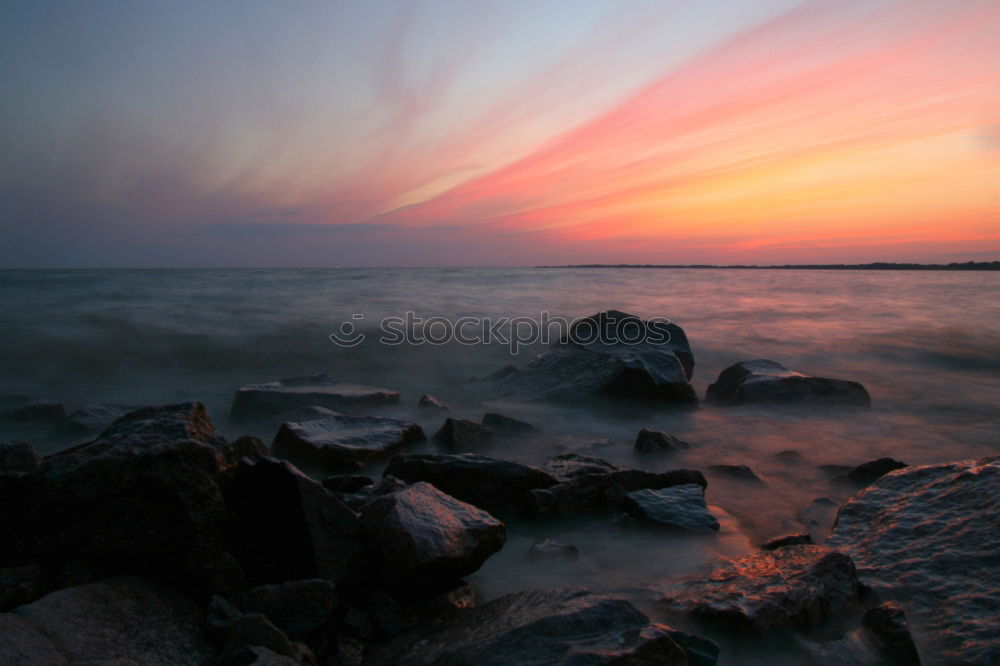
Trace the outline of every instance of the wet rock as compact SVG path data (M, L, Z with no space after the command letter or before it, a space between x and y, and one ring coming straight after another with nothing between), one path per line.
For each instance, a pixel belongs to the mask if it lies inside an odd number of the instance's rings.
M851 381L808 376L788 369L779 363L764 359L755 359L737 363L723 370L716 381L708 387L706 399L720 403L739 404L747 403L848 405L870 407L870 396L861 384Z
M202 612L194 602L163 586L141 578L123 577L57 591L40 600L0 615L0 664L74 664L97 663L133 664L206 664L215 656L204 633Z
M454 450L474 450L490 442L493 437L493 432L488 428L469 420L448 418L442 426L433 436L434 441Z
M859 596L860 586L854 565L848 556L822 546L801 545L788 547L743 558L717 569L706 576L692 576L680 579L669 590L663 604L670 610L727 630L758 632L781 630L813 631L844 616Z
M374 480L364 475L340 475L324 478L321 483L324 488L332 492L347 493L355 493L367 486L374 484Z
M762 544L762 549L770 551L787 546L796 545L806 545L813 544L812 536L806 532L801 534L788 534L771 538Z
M362 508L362 519L365 530L376 543L384 575L408 591L439 588L443 582L447 583L478 570L489 556L500 550L506 539L506 526L488 513L443 493L428 483L419 482L394 493L376 499Z
M635 451L642 453L672 452L681 449L690 449L689 444L665 432L653 431L644 427L639 433L636 439L634 447Z
M342 382L328 375L320 374L313 376L285 379L267 383L246 385L237 390L231 407L230 418L236 421L250 421L264 419L299 407L318 406L341 412L354 412L397 404L399 400L399 392L371 386Z
M231 479L225 484L226 542L229 550L241 565L251 586L317 578L336 582L356 573L364 549L358 517L353 511L318 483L307 477L289 463L270 458L263 458L250 464L242 463L233 471Z
M925 654L933 654L941 663L1000 663L1000 585L995 584L1000 542L1000 457L995 457L908 468L882 477L842 506L828 543L848 553L858 565L860 577L882 598L897 601L904 606L910 621L922 631L926 645Z
M702 487L696 484L685 484L657 490L644 489L631 492L626 495L624 505L627 512L634 517L663 526L700 533L709 533L719 530L720 524L709 511L705 501Z
M422 410L434 412L441 412L445 413L450 412L450 407L433 396L429 394L423 394L418 400L417 407Z
M539 469L518 463L472 454L435 455L431 454L404 454L395 457L390 461L384 473L411 483L422 481L430 483L446 494L490 512L503 513L517 509L524 503L526 493L533 489L550 487L557 482L553 477Z
M37 469L42 463L42 459L29 443L21 441L0 442L0 472L31 472Z
M520 420L497 413L485 413L481 421L482 425L496 433L507 436L530 436L540 434L540 430L531 424Z
M579 555L579 550L575 545L562 543L554 539L546 538L532 544L526 553L531 557L535 558L554 557L577 558Z
M26 404L0 413L0 421L24 423L32 423L44 425L59 426L67 419L67 412L61 403L46 401L39 401Z
M824 464L815 467L820 471L830 477L835 478L846 478L846 475L853 469L850 465L830 464Z
M775 456L781 463L788 465L797 465L804 462L804 457L799 451L792 449L788 449L777 452Z
M92 403L84 406L71 413L63 425L63 430L70 434L78 436L91 435L96 435L108 428L115 421L139 407L116 403Z
M330 621L337 602L335 586L332 582L321 579L313 579L260 586L239 595L236 599L239 608L245 613L258 613L265 616L292 640L304 641Z
M715 666L720 652L719 646L712 641L701 637L672 629L668 629L667 633L682 649L686 653L689 666Z
M904 613L897 603L887 602L866 611L862 618L862 625L869 639L876 647L884 663L896 666L919 666L921 662Z
M656 664L664 666L688 664L686 655L670 636L667 627L654 623L625 600L576 588L549 591L529 590L507 595L482 606L453 614L440 625L404 634L374 657L372 663L377 665L410 666L437 664L475 664L482 666L565 664Z
M846 475L849 480L855 483L860 484L869 485L889 472L907 467L906 463L886 457L870 461L857 466L850 470Z
M620 471L620 468L607 461L600 458L574 453L568 453L557 456L546 463L545 470L560 481L566 481L585 474L602 474Z
M386 476L372 484L364 486L359 490L353 493L347 493L341 492L336 495L354 511L360 511L360 509L369 503L380 497L394 493L407 487L407 483L393 476Z
M710 465L709 469L715 473L735 479L757 483L764 483L748 465L719 464L715 465Z
M409 443L424 439L424 434L420 426L412 422L394 418L371 416L347 416L339 415L301 422L285 422L280 428L272 444L271 450L275 456L287 459L297 464L327 468L335 468L354 462L369 461L392 454Z

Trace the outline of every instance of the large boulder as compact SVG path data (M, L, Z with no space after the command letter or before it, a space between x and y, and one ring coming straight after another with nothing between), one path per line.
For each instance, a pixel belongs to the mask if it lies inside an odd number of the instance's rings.
M670 666L689 664L685 651L671 638L669 628L652 622L626 600L575 588L555 590L527 590L502 597L479 607L454 613L441 624L406 633L375 656L371 662L378 665L411 666L438 664L475 664L479 666L545 666L551 664L578 664L583 665L618 664Z
M0 664L44 666L60 664L137 664L164 665L209 663L215 656L203 630L203 614L198 605L189 599L154 582L138 577L120 577L58 591L32 603L0 615Z
M372 538L378 551L382 573L391 583L408 591L435 589L478 570L488 557L501 549L506 540L506 526L488 513L443 493L428 483L419 482L396 492L378 498L363 507L361 513L364 529Z
M301 422L287 422L282 424L272 444L272 455L288 459L297 464L327 468L336 468L352 463L369 461L392 454L411 442L424 439L424 434L420 426L415 423L401 419L373 416L354 416L335 415Z
M983 664L1000 663L1000 581L996 580L1000 554L1000 455L988 458L906 468L884 475L841 507L833 533L826 542L850 555L856 561L861 579L884 599L898 601L906 611L912 625L918 629L918 642L941 663Z
M720 631L763 632L789 630L808 632L820 629L829 621L836 621L844 617L859 597L860 585L855 567L849 557L824 546L808 545L791 545L774 551L748 556L719 568L707 575L695 575L680 579L671 585L663 602L668 610L715 627Z
M498 396L526 400L574 401L589 398L614 398L658 404L695 405L698 399L689 381L693 360L682 330L674 324L646 322L633 315L609 310L578 321L570 330L569 335L552 346L549 352L520 369L492 382L492 393Z
M720 528L718 521L709 511L704 496L704 489L696 484L684 484L657 490L643 489L627 493L624 502L625 509L633 517L661 526L698 533L708 533L717 532Z
M237 390L231 407L230 418L236 421L250 421L261 420L299 407L318 406L341 412L351 412L397 404L399 400L399 392L365 385L343 382L323 373L312 376L286 379L260 384L245 385Z
M519 508L523 502L528 491L539 488L547 488L556 484L556 479L539 469L518 463L474 454L437 455L433 454L402 454L391 459L385 471L385 475L390 475L411 483L422 481L430 483L445 493L484 510L495 513L503 513Z
M774 361L763 359L740 361L722 371L715 383L709 385L706 395L707 400L725 404L743 404L748 403L842 405L869 407L871 402L868 392L861 384L851 381L810 376L795 372Z

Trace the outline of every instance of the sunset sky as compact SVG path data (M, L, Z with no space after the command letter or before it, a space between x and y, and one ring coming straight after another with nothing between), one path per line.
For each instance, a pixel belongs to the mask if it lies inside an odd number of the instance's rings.
M341 0L337 1L173 0L169 2L13 0L0 7L0 267L524 265L574 263L800 263L1000 260L1000 2L993 0L820 1L764 0Z

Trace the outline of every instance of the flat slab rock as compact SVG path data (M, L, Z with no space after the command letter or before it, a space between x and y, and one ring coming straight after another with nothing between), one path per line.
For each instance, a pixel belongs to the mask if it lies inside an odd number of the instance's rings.
M351 462L368 461L389 455L397 451L408 443L425 439L421 426L409 421L389 417L332 415L300 422L287 422L282 424L272 444L272 455L298 462L314 465L336 466Z
M379 666L419 666L435 664L465 664L481 666L546 666L552 664L596 665L605 664L622 664L670 666L688 664L687 655L670 636L668 627L652 622L626 600L577 588L555 590L528 590L508 595L478 607L454 613L437 631L420 633L419 629L403 635L376 656L373 662Z
M848 556L824 546L810 545L791 545L774 551L757 554L737 560L706 575L681 578L669 588L663 603L667 609L725 631L767 632L777 630L795 630L808 632L821 629L827 622L843 617L859 596L860 587L854 564Z
M908 468L887 474L850 500L840 511L834 531L826 543L847 553L856 561L861 579L884 598L897 601L904 608L925 656L936 655L929 663L1000 664L1000 455L987 458Z
M705 399L719 403L740 404L748 403L845 405L869 407L872 402L867 391L859 382L810 376L790 370L781 364L767 359L756 359L738 362L722 371L715 383L709 385Z
M163 586L142 578L121 577L57 591L35 602L0 615L0 663L42 666L61 664L133 664L166 665L208 663L215 656L203 632L204 615L197 604Z
M696 484L685 484L661 489L644 489L630 492L625 496L624 507L629 514L636 518L667 527L699 533L711 533L719 530L720 526L716 518L709 512L704 496L703 488Z
M317 406L344 412L351 412L397 404L399 400L399 392L366 385L343 382L324 374L305 377L284 379L266 383L245 385L237 390L231 407L230 418L237 421L248 421L259 420L300 407Z

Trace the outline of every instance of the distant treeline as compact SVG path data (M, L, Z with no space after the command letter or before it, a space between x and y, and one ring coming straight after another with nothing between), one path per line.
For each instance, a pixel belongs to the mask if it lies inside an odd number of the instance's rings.
M961 263L937 264L902 263L880 262L861 264L805 264L767 265L716 265L704 264L674 265L640 264L589 264L554 266L540 266L537 268L645 268L698 269L789 269L858 270L938 270L961 271L965 270L984 271L995 271L1000 270L1000 261L984 262L970 262Z

